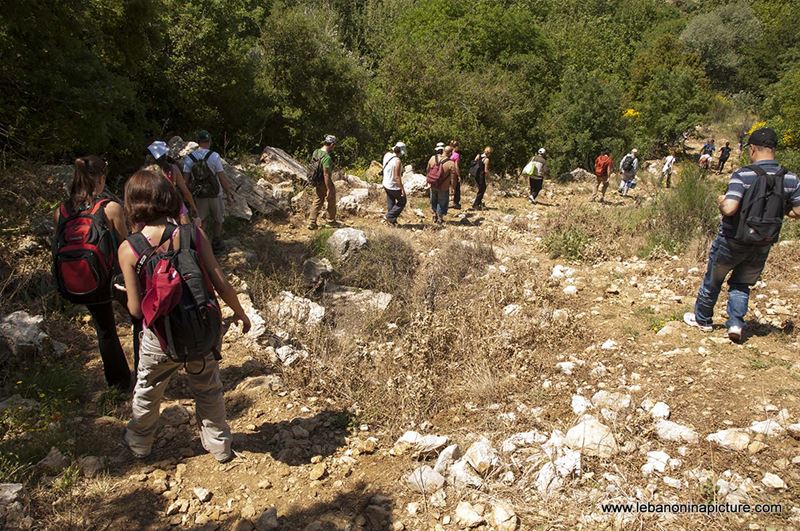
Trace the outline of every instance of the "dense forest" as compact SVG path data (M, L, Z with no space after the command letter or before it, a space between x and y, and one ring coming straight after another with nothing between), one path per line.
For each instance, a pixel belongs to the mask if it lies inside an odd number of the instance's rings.
M413 161L424 159L436 141L458 139L470 154L486 143L494 146L500 168L520 165L539 144L546 144L559 172L587 162L604 146L617 153L635 144L644 154L659 155L695 125L735 109L753 112L779 131L786 159L800 162L800 3L780 0L739 0L727 4L706 0L360 0L32 0L0 0L0 144L5 160L23 158L51 162L94 151L117 161L138 160L148 141L209 128L220 149L231 155L274 144L304 157L326 132L338 135L343 164L365 164L398 138L407 142Z

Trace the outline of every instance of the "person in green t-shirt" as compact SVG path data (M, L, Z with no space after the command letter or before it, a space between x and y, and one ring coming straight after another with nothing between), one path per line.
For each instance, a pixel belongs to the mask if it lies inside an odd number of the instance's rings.
M323 177L318 183L311 183L315 186L316 195L309 214L309 221L308 228L312 230L317 229L317 217L327 199L327 224L331 226L338 225L336 221L336 192L333 180L333 172L334 166L333 153L336 142L336 137L332 135L326 135L322 146L313 152L312 159L315 161L319 160L319 164L322 169Z

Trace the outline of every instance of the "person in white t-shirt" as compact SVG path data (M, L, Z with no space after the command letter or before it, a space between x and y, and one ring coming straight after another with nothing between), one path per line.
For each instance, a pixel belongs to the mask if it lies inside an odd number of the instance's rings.
M666 188L671 188L671 179L674 165L676 158L671 152L665 159L661 174L661 179L659 182L659 187L663 181L666 180Z
M202 225L208 232L212 240L212 247L215 254L221 254L225 251L222 241L222 225L224 221L224 198L230 201L232 197L230 185L225 175L220 155L210 150L211 136L207 131L201 130L197 136L198 149L183 158L183 172L189 179L189 188L195 199L198 215L201 220ZM210 171L212 178L211 182L199 183L192 171L194 165L205 163Z
M402 142L397 142L390 151L385 154L383 158L382 183L387 196L387 212L384 217L384 221L392 225L397 225L397 219L404 209L407 203L407 198L402 181L402 158L406 156L406 145Z

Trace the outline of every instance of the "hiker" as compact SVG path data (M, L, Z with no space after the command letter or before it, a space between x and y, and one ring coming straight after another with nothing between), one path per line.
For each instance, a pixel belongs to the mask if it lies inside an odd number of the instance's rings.
M706 274L699 289L693 313L685 313L684 320L687 324L707 332L711 332L713 312L724 280L730 274L728 281L727 326L729 340L736 342L741 341L744 324L744 317L747 312L750 287L756 283L762 272L772 245L778 240L784 212L794 219L800 217L800 184L796 175L782 167L775 159L777 136L771 128L762 128L752 132L746 145L752 163L735 171L729 181L726 194L718 199L720 211L722 215L719 232L710 248ZM767 200L758 201L764 194Z
M665 159L664 164L661 171L661 178L659 182L659 187L663 181L666 181L666 188L670 188L673 169L676 158L673 153L669 153Z
M701 151L701 155L704 154L708 154L713 156L716 150L715 145L715 141L713 138L709 140L702 146Z
M317 216L327 200L326 224L333 227L338 226L336 219L336 191L333 178L334 162L333 155L337 138L332 135L326 135L320 148L316 149L312 155L312 166L314 166L314 172L311 180L316 192L316 196L310 210L308 224L310 230L317 230Z
M719 161L718 162L717 174L721 174L725 165L729 158L732 150L730 147L729 142L726 142L724 147L720 149Z
M148 146L148 152L145 158L145 167L150 166L155 166L159 168L164 177L174 185L178 190L183 198L180 213L180 222L183 224L194 222L200 224L201 220L198 213L196 204L187 186L183 175L176 163L168 154L169 149L165 141L155 141Z
M624 156L620 163L621 178L618 190L618 193L623 196L627 196L629 190L635 187L637 183L636 176L638 169L638 150L634 147L629 153Z
M703 153L698 160L698 164L701 169L704 173L710 169L712 159L712 155L708 153Z
M170 379L181 367L185 367L188 386L195 398L196 415L202 446L220 462L226 462L234 456L231 447L232 437L226 418L222 384L219 373L220 317L214 289L233 311L234 319L242 322L242 333L248 333L250 322L238 300L235 291L226 279L202 230L194 225L176 226L169 221L179 215L180 199L174 187L154 172L139 170L125 184L125 213L131 225L142 224L141 232L132 234L120 246L119 259L128 295L128 308L132 316L144 319L139 368L132 403L132 416L123 435L124 443L138 459L150 455L158 422L162 397ZM196 342L211 341L207 350L189 352L186 361L175 361L179 348L175 337L189 334ZM168 281L179 277L178 301L170 301L171 291ZM170 327L177 309L187 317L180 326ZM174 268L178 275L171 275L164 263ZM198 294L208 298L201 307ZM187 306L184 301L187 294L193 304ZM160 317L153 319L153 310Z
M609 180L611 176L613 165L613 161L608 149L604 149L595 161L594 173L596 177L596 182L593 194L590 201L599 200L600 203L604 202L604 197L609 184Z
M449 145L443 147L442 154L436 154L428 161L427 170L427 179L430 189L430 198L431 208L433 215L433 222L438 225L442 225L444 221L444 216L447 214L449 202L449 195L452 179L456 172L456 165L452 158L453 148Z
M202 130L197 133L198 148L183 158L183 173L189 176L188 187L196 204L197 213L202 225L211 236L212 248L216 254L222 254L225 250L222 238L222 227L224 220L224 198L231 202L233 197L230 185L225 175L220 155L210 149L211 143L211 136L208 131Z
M483 203L483 199L487 188L487 177L490 171L490 159L493 151L491 147L487 146L482 153L478 154L471 163L469 173L476 181L478 189L475 199L472 206L472 210L481 210L486 208Z
M407 198L402 181L402 158L406 156L406 145L402 142L397 142L390 151L385 154L383 158L383 186L387 196L387 212L384 217L384 221L392 225L397 225L397 220L407 204Z
M451 180L451 192L453 201L452 208L457 209L461 209L461 186L460 163L461 158L459 141L452 140L449 145L454 149L451 158L455 165L455 172Z
M99 157L92 155L75 159L73 179L70 186L69 199L60 204L54 215L56 230L53 250L54 260L53 272L60 294L73 303L86 305L96 332L107 386L126 392L131 389L131 373L117 333L114 311L112 304L112 282L117 264L116 255L118 246L128 235L123 209L119 202L109 199L104 193L107 176L107 164Z
M549 167L546 161L546 151L543 147L538 150L536 155L532 158L523 170L523 174L528 176L529 180L529 194L528 199L532 204L536 203L537 198L543 187L543 181L545 177L549 177Z

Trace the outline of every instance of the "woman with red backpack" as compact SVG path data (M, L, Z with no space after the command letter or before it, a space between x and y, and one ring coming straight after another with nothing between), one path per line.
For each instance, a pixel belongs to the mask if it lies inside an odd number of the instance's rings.
M181 367L185 368L189 387L195 397L196 411L202 444L218 461L225 462L234 457L231 448L232 437L226 418L223 391L218 364L221 339L221 317L215 290L234 312L234 319L242 322L242 334L250 330L250 322L239 302L235 291L227 280L212 251L210 242L201 229L192 225L177 226L171 221L179 215L180 199L174 186L153 172L142 170L133 175L125 185L125 212L131 226L142 226L141 231L128 237L119 248L119 260L128 296L128 308L132 316L143 319L144 325L140 349L140 359L132 405L132 417L124 434L124 442L136 457L143 458L150 454L160 412L160 403L169 380Z
M64 298L76 304L85 304L92 318L92 322L98 336L98 346L103 363L105 377L109 386L127 392L131 384L131 373L117 333L112 301L112 278L117 265L116 256L118 246L128 235L122 207L119 203L104 194L108 165L99 157L91 155L76 159L73 179L70 188L70 197L59 206L55 213L56 232L53 247L53 272L59 291Z

